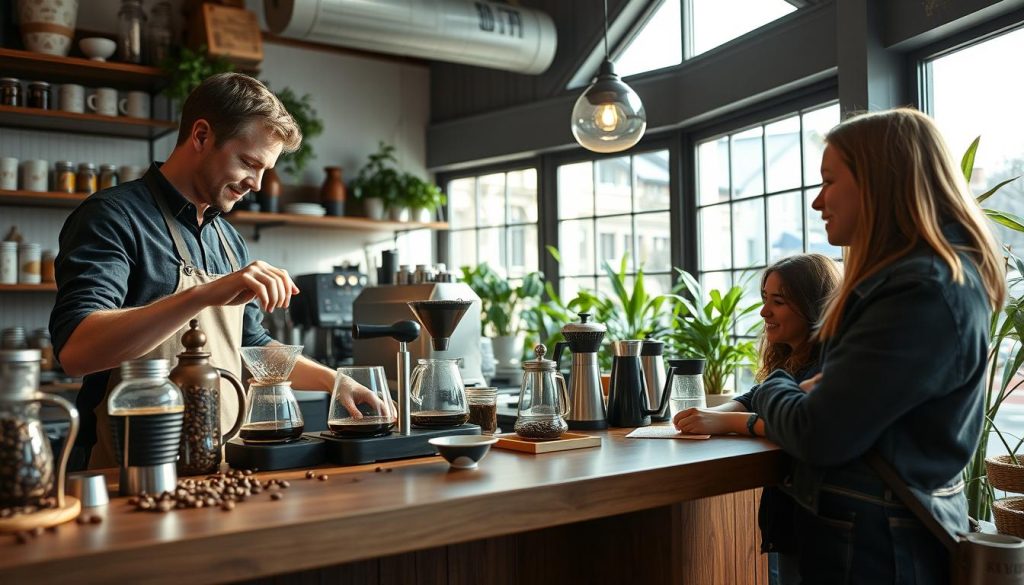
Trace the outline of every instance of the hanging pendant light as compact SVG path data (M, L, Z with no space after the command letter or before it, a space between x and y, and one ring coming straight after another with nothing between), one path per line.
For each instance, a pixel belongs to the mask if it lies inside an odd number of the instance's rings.
M576 101L572 114L572 132L577 142L586 149L601 153L611 153L625 150L635 145L642 137L646 128L646 114L639 96L615 74L613 65L609 56L607 34L608 19L607 14L607 0L604 0L604 40L606 56L594 81Z

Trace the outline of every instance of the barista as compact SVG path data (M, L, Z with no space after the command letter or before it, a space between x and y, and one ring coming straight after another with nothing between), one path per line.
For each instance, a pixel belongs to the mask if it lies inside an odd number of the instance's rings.
M66 221L60 234L60 250L55 264L58 292L50 323L54 348L66 373L86 376L76 401L82 423L69 468L115 467L105 397L117 380L117 368L123 361L144 358L175 358L190 319L197 318L207 337L212 364L240 376L239 347L276 344L261 324L261 311L287 307L298 289L286 271L261 261L250 261L246 245L236 230L222 216L250 191L258 191L264 171L274 166L280 153L296 151L302 138L296 123L278 99L259 80L240 74L219 74L208 79L192 92L183 105L177 144L164 164L153 164L143 178L95 193L80 205ZM290 378L296 387L331 391L335 372L301 356ZM221 426L229 429L240 407L234 392L221 392Z

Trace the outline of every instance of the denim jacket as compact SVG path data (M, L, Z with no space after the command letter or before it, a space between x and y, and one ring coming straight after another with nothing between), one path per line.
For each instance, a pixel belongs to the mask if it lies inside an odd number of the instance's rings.
M783 488L801 505L816 513L820 488L825 484L851 487L882 483L860 459L872 447L891 463L923 503L952 532L966 530L966 511L960 475L978 444L984 413L984 385L991 309L975 264L962 253L964 283L954 284L949 266L930 248L923 245L861 282L849 297L838 333L827 341L822 361L823 379L810 393L801 392L795 380L783 371L772 372L753 395L753 408L765 419L767 435L795 458L794 472ZM949 225L942 230L953 245L967 241L961 227Z

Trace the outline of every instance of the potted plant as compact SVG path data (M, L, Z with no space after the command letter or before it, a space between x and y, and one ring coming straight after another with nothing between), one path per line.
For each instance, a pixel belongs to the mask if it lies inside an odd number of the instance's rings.
M307 93L301 96L287 86L280 90L274 92L285 108L295 121L301 132L303 139L299 148L295 152L281 154L277 163L287 173L295 177L301 172L312 159L316 158L312 145L311 140L324 132L324 125L312 103L312 95ZM264 85L270 87L269 82L263 81Z
M681 281L676 290L680 294L674 317L675 325L668 337L679 356L688 355L705 359L706 363L703 378L708 407L724 403L732 398L735 390L729 386L729 379L739 367L753 367L758 357L754 340L734 341L734 329L741 318L759 309L762 303L758 302L745 306L741 306L743 288L735 285L723 294L718 290L705 291L694 277L685 271L677 268ZM744 336L752 335L760 324L755 322L747 331L736 332Z
M169 78L169 82L162 92L167 97L172 101L172 112L176 120L180 116L180 106L192 91L207 78L216 74L234 71L234 65L222 57L212 57L207 53L207 49L204 45L195 50L185 47L181 47L161 63L161 68Z
M408 203L411 210L413 220L422 223L429 223L435 216L435 212L446 203L446 197L438 186L432 183L425 181L410 173L404 173L403 180L402 198Z
M393 202L398 200L403 188L403 177L397 168L397 160L394 154L395 148L381 140L377 151L369 156L369 162L361 168L357 176L350 186L354 199L362 200L367 216L372 219L383 220L386 208Z
M538 272L532 272L524 276L520 285L513 285L485 262L473 268L463 266L460 280L467 283L481 299L481 333L491 338L498 369L516 369L522 346L520 339L523 321L521 317L523 309L527 310L539 300L544 291L543 276Z

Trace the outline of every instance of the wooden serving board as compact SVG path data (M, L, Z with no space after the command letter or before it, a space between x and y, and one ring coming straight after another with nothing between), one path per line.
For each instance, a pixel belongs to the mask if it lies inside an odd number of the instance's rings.
M77 498L65 495L65 504L64 508L48 508L29 514L18 515L0 520L0 532L18 532L32 529L38 527L45 528L61 524L75 519L81 511L81 504Z
M536 454L543 453L601 446L601 437L567 432L558 439L550 440L532 440L523 438L514 433L497 434L498 441L494 447Z

